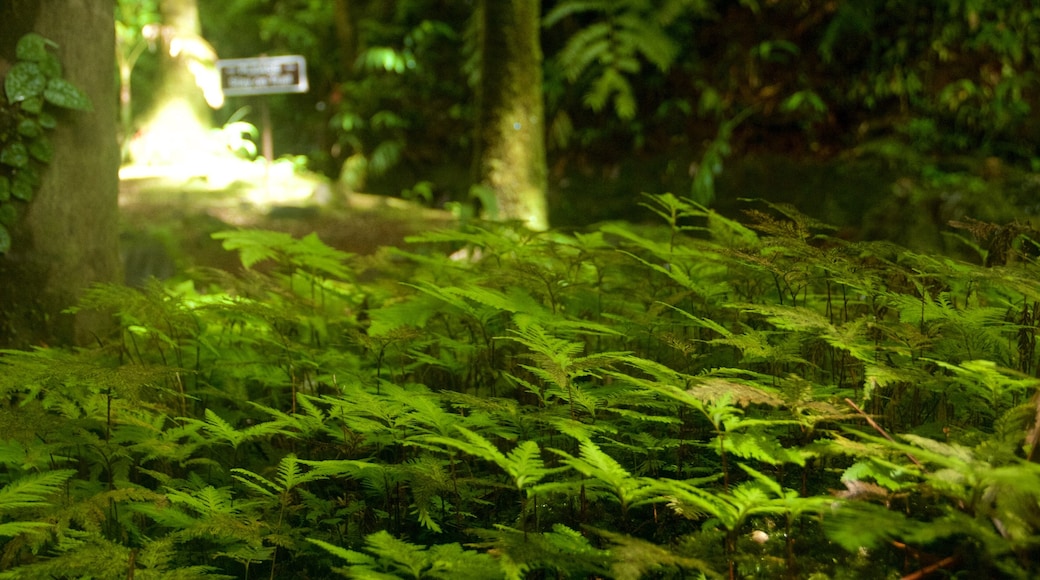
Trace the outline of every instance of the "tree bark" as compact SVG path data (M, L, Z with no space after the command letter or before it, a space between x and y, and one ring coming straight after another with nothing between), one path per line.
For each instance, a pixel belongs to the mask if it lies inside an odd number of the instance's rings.
M355 9L351 0L335 0L334 11L334 21L340 56L340 70L343 78L348 79L353 76L353 66L357 56L358 46L358 37L354 13Z
M542 53L540 45L540 0L480 0L478 8L478 44L481 61L479 83L477 89L477 132L475 142L475 182L493 190L497 208L484 208L489 217L510 220L519 220L532 229L543 230L548 227L548 214L546 197L547 181L542 83Z
M33 31L57 43L56 53L64 68L64 77L84 91L93 103L93 112L56 110L58 125L49 135L53 148L53 160L43 172L39 189L12 229L12 249L7 255L0 256L0 346L18 348L33 345L89 342L105 323L93 313L67 314L61 312L73 304L87 286L97 282L114 282L121 278L118 244L117 208L119 151L116 139L117 115L113 2L91 0L7 0L0 7L0 75L13 63L15 43L25 33Z

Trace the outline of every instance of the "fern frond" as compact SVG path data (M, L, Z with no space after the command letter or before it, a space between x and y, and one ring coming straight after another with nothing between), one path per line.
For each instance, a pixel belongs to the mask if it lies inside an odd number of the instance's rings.
M47 498L58 492L63 484L77 472L73 470L55 470L21 477L0 488L0 512L19 508L38 507L49 505Z
M54 524L43 522L5 522L0 524L0 537L15 537L24 534L47 530L53 528Z
M579 78L592 63L605 60L612 48L611 35L615 29L607 22L600 22L591 25L572 35L557 57L568 79L573 82Z
M609 573L610 553L594 546L584 535L561 524L555 524L551 532L539 533L528 533L503 525L496 525L494 529L479 529L472 532L483 540L474 546L492 549L498 559L502 575L511 580L521 580L530 576L530 572L537 570L548 570L561 577L572 578L589 576L606 577Z
M718 404L725 399L742 407L746 407L753 404L767 405L773 407L781 407L785 401L776 393L757 384L713 377L704 378L698 378L687 392L698 400Z
M55 542L49 545L47 557L0 572L0 578L10 579L73 578L126 578L128 574L128 564L131 552L130 548L107 539L97 533L92 534L72 529L65 529Z
M542 23L544 27L550 27L567 17L586 12L594 12L609 13L612 9L616 8L616 4L610 0L566 0L555 5L544 17Z
M233 251L238 250L244 267L248 269L260 262L276 258L279 254L279 249L288 246L294 240L290 234L263 230L237 230L212 233L213 239L222 240L222 244L225 250Z
M681 568L701 571L703 577L722 579L723 575L714 571L708 563L698 559L679 555L665 547L627 535L595 528L589 528L592 532L606 539L612 544L610 569L612 578L619 580L637 580L647 577L649 573L664 568Z
M211 485L207 485L201 489L188 491L173 489L167 490L166 496L172 504L182 505L203 516L229 515L236 514L241 512L240 506L236 505L232 498L231 489L226 487L218 488Z
M508 472L515 482L517 489L524 489L530 484L536 483L551 471L546 469L540 454L540 449L537 443L530 441L524 441L513 449L508 456L509 463Z
M428 547L421 547L395 538L385 531L366 536L366 549L371 555L343 548L319 539L308 538L309 542L348 562L350 568L340 569L340 573L351 578L371 580L393 580L399 578L431 578L439 580L493 580L503 577L495 560L489 555L462 548L459 544L436 544Z
M659 497L650 478L635 477L615 459L600 449L593 441L587 439L581 441L579 446L581 453L580 457L575 457L564 451L557 449L550 449L564 458L564 463L603 486L618 500L623 511L640 504L654 501Z
M792 463L803 467L807 457L798 450L784 447L776 437L764 429L753 429L742 432L727 431L724 440L725 449L739 457L754 459L773 465L779 465L785 463Z
M281 492L287 492L303 484L328 478L328 474L325 470L311 469L304 472L298 467L301 465L309 465L306 462L299 460L295 454L291 453L285 456L280 460L278 468L278 481Z
M885 543L899 538L912 524L901 512L889 510L877 505L863 502L848 502L838 505L823 521L823 530L829 539L850 552L854 552L866 548L873 548Z
M241 430L236 429L211 409L207 408L203 413L206 419L203 423L195 419L184 419L189 423L199 424L218 441L226 442L234 448L245 442L275 435L291 435L284 427L282 423L278 421L261 422L247 427Z
M632 86L617 68L606 68L599 77L594 80L590 88L583 97L583 103L595 112L600 112L609 100L613 97L616 113L621 120L628 120L634 118L636 111L636 101Z
M307 538L307 541L312 543L324 549L330 553L347 561L352 565L365 566L371 566L376 564L376 560L370 556L351 550L343 548L319 539L311 538Z
M656 22L646 19L644 15L628 12L617 17L615 21L622 30L622 42L630 43L631 47L662 72L667 71L671 66L679 52L679 47Z
M276 493L281 491L280 486L266 478L251 471L241 468L233 468L231 471L234 478L244 484L251 489L267 496L274 497Z

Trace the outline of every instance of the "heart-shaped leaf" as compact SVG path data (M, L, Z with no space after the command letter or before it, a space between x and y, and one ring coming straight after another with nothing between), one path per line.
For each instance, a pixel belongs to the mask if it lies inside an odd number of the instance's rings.
M38 63L42 74L48 79L57 78L61 78L63 75L62 65L56 55L52 53L47 53L43 59Z
M4 89L9 102L16 103L42 95L47 85L47 80L37 63L24 61L14 65L7 74L4 81Z
M38 177L31 167L27 167L18 173L12 183L11 194L15 198L27 202L31 202L34 196L34 191L38 183Z
M32 141L29 146L29 152L32 157L43 163L50 163L53 157L53 148L49 140L45 137L41 137Z
M36 114L41 114L44 102L43 96L42 94L26 99L22 104L22 110L27 113Z
M17 221L17 209L13 203L0 203L0 225L5 226L11 226Z
M20 135L31 139L37 137L42 134L42 129L39 123L29 118L23 118L18 124L17 130Z
M61 78L53 78L47 81L44 97L46 101L60 107L77 110L86 111L92 111L92 104L89 98L83 91L71 83Z
M0 152L0 164L2 164L17 168L23 168L28 164L29 158L28 150L24 144L20 142L13 142L6 145Z
M53 42L48 40L39 34L33 33L28 33L19 40L16 47L16 58L21 61L32 61L36 62L44 60L48 54L47 49L48 46L58 46Z

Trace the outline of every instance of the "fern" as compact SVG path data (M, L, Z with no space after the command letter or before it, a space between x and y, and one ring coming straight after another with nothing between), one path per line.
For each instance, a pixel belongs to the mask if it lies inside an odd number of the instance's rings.
M332 248L321 242L314 233L297 240L288 234L259 230L239 230L214 233L212 237L221 241L225 249L239 251L243 266L248 269L260 262L267 260L283 261L287 264L303 271L343 280L351 278L350 270L345 265L350 255Z
M248 487L264 495L271 496L278 494L283 496L298 486L307 483L328 478L328 469L313 469L306 471L301 470L299 466L307 464L301 462L294 454L288 454L279 461L276 480L272 481L260 475L245 469L239 468L232 469L233 476Z
M551 26L570 16L586 12L595 14L600 19L571 36L564 47L557 56L557 60L568 79L574 82L590 70L598 74L584 98L585 104L595 111L601 110L608 100L613 99L616 115L623 120L635 117L637 99L626 76L639 74L641 57L664 72L670 67L678 54L678 46L663 28L669 24L653 17L655 9L647 3L636 0L627 0L618 2L578 0L569 0L556 5L544 18L544 25Z
M8 511L13 509L39 507L49 505L46 498L58 492L60 488L76 471L70 470L57 470L38 474L24 476L5 485L0 491L0 511Z
M609 541L612 545L611 553L612 561L610 568L611 576L619 580L638 580L645 577L651 572L655 572L663 568L675 568L699 570L703 576L711 578L723 578L722 574L716 573L708 563L697 559L679 555L668 549L644 540L604 530L594 529L595 533Z
M590 439L580 441L581 456L576 457L562 450L554 449L552 450L563 457L565 463L591 480L581 483L593 490L603 489L620 505L622 517L627 518L631 508L661 500L654 486L652 479L633 476L616 460L604 452ZM573 486L575 482L567 484Z
M988 269L875 243L851 244L828 237L828 228L784 205L760 204L746 225L719 216L688 199L666 194L644 200L662 226L604 225L578 233L533 233L494 223L420 234L415 251L390 251L361 259L326 250L318 241L246 232L220 238L240 248L251 268L176 285L94 289L84 305L114 314L121 332L76 352L48 348L0 354L0 427L2 577L226 577L342 574L354 577L599 577L854 574L865 571L861 548L870 554L870 573L896 575L904 544L947 562L959 551L972 554L948 566L950 575L1033 577L1040 475L1032 461L1036 445L1036 263L1024 259ZM560 2L552 16L636 28L628 13L650 14L648 25L670 30L648 3ZM451 260L448 251L474 249L473 260ZM682 15L677 0L656 6ZM751 541L751 532L769 535L764 544ZM587 67L578 81L599 76Z
M277 434L288 434L282 423L274 421L256 424L239 430L223 419L215 412L210 409L205 409L204 415L206 419L204 422L188 418L187 423L197 425L210 434L214 440L229 444L235 449L243 443L257 438L266 437Z
M488 555L464 549L458 544L439 544L428 547L420 547L398 539L384 531L366 536L366 549L371 555L343 548L319 539L308 539L312 543L348 562L351 566L335 570L347 578L365 579L422 578L449 579L458 578L476 580L486 578L490 579L502 577L494 560Z
M550 532L531 534L499 524L493 529L473 531L483 540L475 546L490 548L498 555L498 562L504 577L510 580L519 580L528 577L538 570L547 570L565 577L575 577L585 575L602 575L608 573L610 553L597 548L583 534L558 523Z
M52 547L52 556L29 565L0 573L0 578L18 578L31 579L53 577L57 578L78 577L120 578L127 577L131 559L131 549L96 535L68 529Z

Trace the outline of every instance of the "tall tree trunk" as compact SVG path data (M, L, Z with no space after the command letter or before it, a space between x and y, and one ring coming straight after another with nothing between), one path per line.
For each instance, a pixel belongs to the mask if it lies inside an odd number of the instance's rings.
M358 39L355 15L355 9L352 0L335 0L334 11L334 21L340 56L340 73L343 79L349 79L353 74L353 66L357 56L358 46Z
M212 158L225 152L219 149L210 137L212 121L209 107L223 105L223 96L219 89L219 79L215 67L216 55L211 46L202 38L197 0L160 0L159 6L162 20L161 32L160 79L158 88L153 92L155 99L130 147L132 162L137 165L183 166L208 167L212 162Z
M475 182L493 190L497 206L488 212L499 219L520 220L534 230L544 230L549 226L546 196L547 182L542 85L542 53L540 45L540 0L480 0L478 8L478 46L481 61L477 100L477 131L475 143Z
M74 303L84 288L95 282L112 282L121 278L118 245L117 201L119 152L116 137L117 122L113 2L93 0L5 0L0 7L0 77L15 59L15 41L30 30L58 43L56 53L64 68L65 77L85 92L93 102L93 112L58 111L58 125L49 135L53 148L53 160L43 172L39 189L12 229L12 249L7 255L0 256L0 346L9 347L62 343L85 343L101 326L101 321L88 314L69 315L61 312Z

